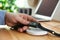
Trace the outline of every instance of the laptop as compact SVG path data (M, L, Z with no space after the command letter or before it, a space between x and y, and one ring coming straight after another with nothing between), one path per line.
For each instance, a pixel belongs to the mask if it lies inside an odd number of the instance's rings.
M54 15L57 8L59 4L59 0L40 0L35 10L33 15L31 15L39 21L48 21L52 20L53 16Z

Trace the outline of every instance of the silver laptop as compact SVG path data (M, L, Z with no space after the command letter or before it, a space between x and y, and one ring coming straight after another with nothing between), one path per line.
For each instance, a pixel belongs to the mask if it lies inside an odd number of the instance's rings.
M48 21L52 20L53 16L54 15L57 8L59 4L59 0L40 0L37 6L33 15L31 15L39 21Z

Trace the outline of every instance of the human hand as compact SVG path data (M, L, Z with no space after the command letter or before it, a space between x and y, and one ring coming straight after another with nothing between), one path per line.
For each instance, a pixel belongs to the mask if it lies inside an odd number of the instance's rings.
M35 22L37 20L32 17L26 14L20 14L22 13L16 14L11 13L13 14L7 13L6 12L5 18L5 22L8 26L12 26L16 25L17 21L18 22L25 25L29 24L29 22ZM28 27L26 26L22 27L24 28L19 28L18 31L22 32L26 30Z

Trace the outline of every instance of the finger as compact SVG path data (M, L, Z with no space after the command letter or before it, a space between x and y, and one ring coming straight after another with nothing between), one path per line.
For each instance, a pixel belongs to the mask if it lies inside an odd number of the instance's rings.
M19 14L19 16L25 20L27 20L27 15L25 14Z
M23 29L22 28L18 28L19 33L20 32L23 32Z
M31 16L28 15L28 20L33 22L37 22L37 20Z
M24 26L23 28L23 32L24 31L28 29L28 26Z
M27 21L27 16L22 16L20 17Z
M22 16L22 14L20 17L25 20L27 21L27 17L26 16Z
M30 16L26 14L20 14L20 16L24 16L22 17L27 18L28 21L32 21L35 22L36 21L37 23L37 20L31 16Z
M18 16L16 19L17 21L21 23L27 25L25 24L29 24L29 22Z

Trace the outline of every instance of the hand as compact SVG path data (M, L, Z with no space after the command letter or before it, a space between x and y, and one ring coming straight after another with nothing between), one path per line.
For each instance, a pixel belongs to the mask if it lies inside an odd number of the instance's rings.
M20 14L22 13L17 14L19 13L13 14L14 13L9 14L11 13L6 13L5 18L5 22L8 26L12 26L16 25L17 21L18 22L25 25L28 24L30 23L28 22L32 22L37 20L32 17L26 14ZM19 28L18 31L22 32L26 30L28 27L26 26L22 27L24 28Z

